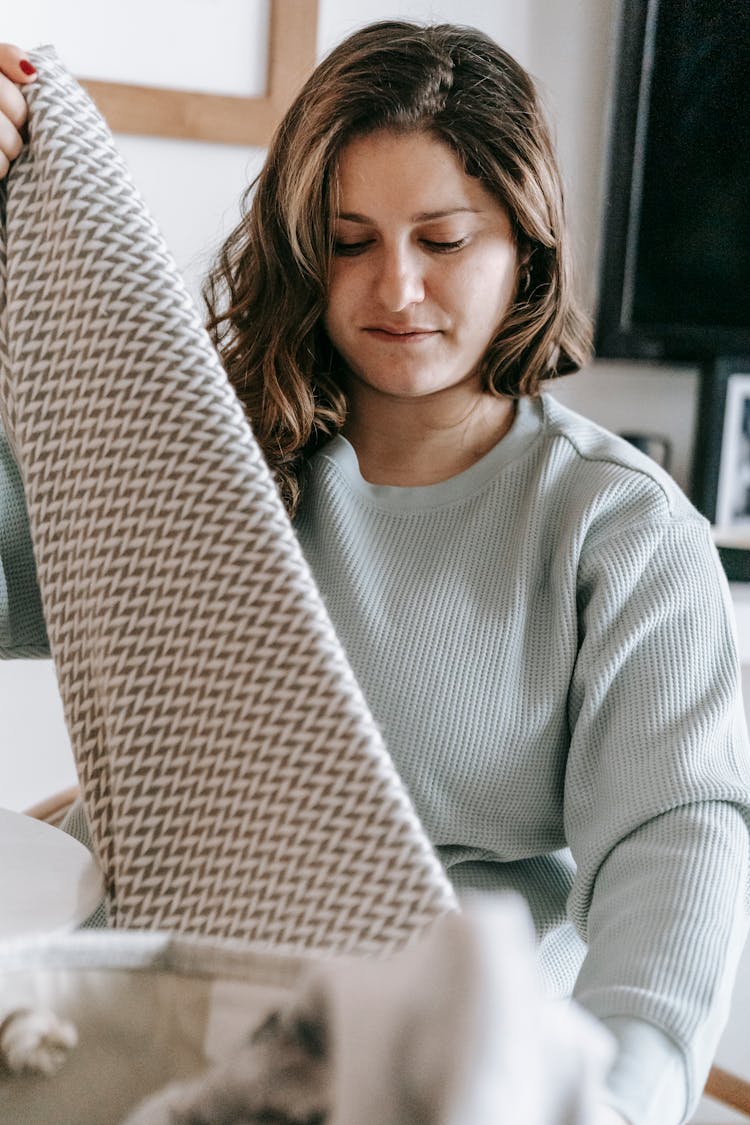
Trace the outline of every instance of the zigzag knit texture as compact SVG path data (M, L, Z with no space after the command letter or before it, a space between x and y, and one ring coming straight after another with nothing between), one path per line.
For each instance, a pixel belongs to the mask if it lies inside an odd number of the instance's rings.
M338 951L384 951L406 942L455 902L452 891L387 754L320 599L261 453L159 232L149 216L95 106L47 47L33 55L40 81L28 88L30 143L13 167L2 196L0 312L0 397L3 419L24 477L47 627L93 838L112 897L115 926L160 928Z

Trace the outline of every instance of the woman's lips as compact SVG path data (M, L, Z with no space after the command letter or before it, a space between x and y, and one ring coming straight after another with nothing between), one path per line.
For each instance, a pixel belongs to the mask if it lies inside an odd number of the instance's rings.
M439 330L430 328L416 326L404 328L393 328L385 326L368 326L363 330L376 339L395 344L405 344L418 342L439 334Z

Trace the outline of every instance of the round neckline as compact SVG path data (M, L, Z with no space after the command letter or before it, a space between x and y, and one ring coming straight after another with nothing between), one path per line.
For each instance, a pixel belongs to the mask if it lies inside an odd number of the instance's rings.
M436 507L454 503L478 492L495 477L502 466L518 458L536 438L541 429L543 410L541 400L526 397L519 400L512 425L505 435L485 454L470 467L446 480L427 485L411 486L372 484L362 476L355 448L343 435L337 434L316 456L330 463L355 494L373 506L390 511L403 511Z

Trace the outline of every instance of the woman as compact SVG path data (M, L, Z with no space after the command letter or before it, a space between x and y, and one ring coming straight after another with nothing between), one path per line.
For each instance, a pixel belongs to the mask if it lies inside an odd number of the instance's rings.
M588 326L573 297L560 180L532 82L515 60L476 30L386 22L357 31L318 67L281 124L242 221L228 241L207 286L209 326L276 478L339 635L418 811L457 889L515 889L526 895L538 929L540 965L552 989L573 995L615 1033L620 1051L610 1077L611 1119L664 1124L683 1120L698 1097L722 1024L746 927L750 770L727 591L706 523L663 472L642 455L541 393L544 381L579 367L588 355ZM5 46L0 49L0 144L9 162L21 149L23 53Z

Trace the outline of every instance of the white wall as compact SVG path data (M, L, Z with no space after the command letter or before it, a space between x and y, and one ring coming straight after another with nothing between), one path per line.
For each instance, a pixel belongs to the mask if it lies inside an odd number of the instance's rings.
M375 18L396 17L452 21L480 26L520 59L538 79L554 122L580 264L581 286L590 307L594 305L607 123L606 108L616 46L617 0L447 0L431 3L422 0L320 0L319 55L353 28ZM262 152L235 147L120 136L117 141L195 296L212 252L236 220L238 196L261 163ZM100 59L106 77L114 45L120 45L126 71L144 40L153 58L168 57L171 79L192 87L220 82L214 60L232 49L232 64L239 75L245 63L215 17L230 0L190 0L181 5L181 19L207 20L198 64L182 55L173 35L144 14L138 27L138 7L127 6L127 34L107 20L122 19L123 9L92 1L16 0L16 11L5 12L0 23L0 38L30 46L54 39L63 58ZM647 429L667 435L674 447L673 473L683 486L688 482L698 378L691 368L658 368L648 364L595 363L585 372L560 382L556 391L561 399L613 429ZM3 735L0 751L0 804L18 809L75 779L51 665L42 663L0 666L0 711ZM737 1016L730 1027L722 1056L727 1063L742 1064L746 1024ZM262 70L262 53L249 44L250 69ZM742 996L750 992L750 966L743 970ZM263 21L263 0L256 0L252 18ZM714 1110L700 1121L720 1120Z

